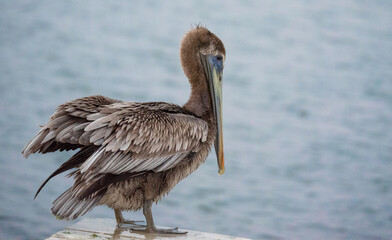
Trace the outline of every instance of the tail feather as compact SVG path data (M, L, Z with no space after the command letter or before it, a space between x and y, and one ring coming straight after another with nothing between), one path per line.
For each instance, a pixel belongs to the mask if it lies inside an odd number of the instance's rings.
M56 216L62 219L71 220L75 219L80 216L85 214L93 208L99 204L99 202L103 195L99 194L82 199L79 199L75 196L73 196L72 187L71 187L57 198L53 203L52 209L52 213Z

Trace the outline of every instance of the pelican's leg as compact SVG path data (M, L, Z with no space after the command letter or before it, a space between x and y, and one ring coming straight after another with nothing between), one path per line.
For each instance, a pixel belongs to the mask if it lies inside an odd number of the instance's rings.
M115 209L114 210L115 216L117 224L117 227L122 228L128 229L134 226L134 225L141 226L143 226L136 223L138 223L145 222L143 221L137 221L125 220L123 217L121 210ZM127 226L128 224L133 226Z
M151 209L153 201L151 200L145 200L144 202L143 209L143 213L146 219L147 225L145 228L141 228L135 227L137 228L131 228L131 230L138 231L143 231L155 233L172 234L185 234L188 232L183 232L178 230L178 228L168 229L157 229L154 223Z

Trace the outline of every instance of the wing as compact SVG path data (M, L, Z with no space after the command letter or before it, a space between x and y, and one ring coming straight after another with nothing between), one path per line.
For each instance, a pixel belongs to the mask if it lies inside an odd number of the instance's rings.
M22 150L25 157L32 153L39 152L44 153L57 150L82 148L81 157L73 158L66 162L45 181L40 190L51 177L74 167L78 169L74 174L76 180L72 191L82 198L105 188L111 184L152 171L159 172L167 170L177 165L193 152L197 152L201 143L206 141L208 132L208 123L186 112L176 105L164 103L130 103L122 102L100 96L93 96L72 101L60 106L47 124L41 130L33 140Z
M56 111L52 116L47 124L43 126L36 136L30 141L22 151L23 155L27 158L30 154L38 152L43 153L51 152L59 150L61 151L66 150L73 150L91 144L88 139L81 138L84 132L84 128L92 121L87 120L87 116L101 111L104 106L119 102L116 100L98 95L78 99L68 102L59 106Z
M119 102L106 107L99 112L88 115L87 119L93 121L85 127L85 133L81 136L87 138L95 145L100 145L99 149L84 162L80 168L80 173L106 173L119 174L125 172L160 171L166 170L174 166L192 151L197 151L200 144L206 140L208 132L208 124L203 120L186 113L182 112L181 108L176 105L164 103L129 103Z
M99 112L88 115L87 119L93 121L86 126L84 135L89 138L91 143L99 146L98 150L93 153L73 174L75 178L75 183L72 191L74 196L80 199L93 196L106 189L109 185L150 172L159 172L167 170L179 164L194 152L198 152L200 144L206 141L208 132L208 124L203 120L186 113L178 106L165 103L129 103L119 102L106 107Z

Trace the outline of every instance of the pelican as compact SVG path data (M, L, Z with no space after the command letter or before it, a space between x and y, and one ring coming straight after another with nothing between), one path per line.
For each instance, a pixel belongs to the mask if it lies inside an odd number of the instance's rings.
M152 203L156 203L173 189L176 184L197 169L206 159L214 143L220 175L225 172L224 161L222 125L222 77L226 52L222 41L205 27L197 26L186 33L181 43L180 58L183 70L191 85L191 93L189 99L182 107L174 104L162 102L125 102L98 95L76 99L60 105L50 119L24 148L22 154L27 158L30 154L79 149L80 150L49 176L39 188L35 197L52 177L69 170L74 169L67 177L74 177L74 184L53 202L52 213L60 219L74 219L88 212L98 205L106 205L114 210L118 228L131 224L131 229L157 233L187 233L172 229L157 229L154 223L151 210ZM142 209L146 220L146 225L137 226L135 222L123 219L122 211L136 211Z

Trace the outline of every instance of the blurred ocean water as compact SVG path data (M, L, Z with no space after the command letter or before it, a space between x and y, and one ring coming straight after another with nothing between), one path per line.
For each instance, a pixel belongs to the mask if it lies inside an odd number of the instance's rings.
M192 175L179 184L153 211L157 224L262 239L392 239L392 1L272 1L110 1L0 1L0 235L0 239L43 239L73 222L57 221L50 213L51 202L73 183L61 175L52 180L34 201L34 193L43 180L73 153L57 153L31 156L28 160L22 159L21 150L47 120L59 104L78 97L99 94L128 101L165 101L184 104L189 96L189 86L179 63L179 45L182 37L192 24L203 23L224 41L227 51L224 75L224 126L226 173L219 177L214 154ZM112 210L106 207L98 207L85 216L113 218ZM143 219L142 213L127 213L128 218Z

